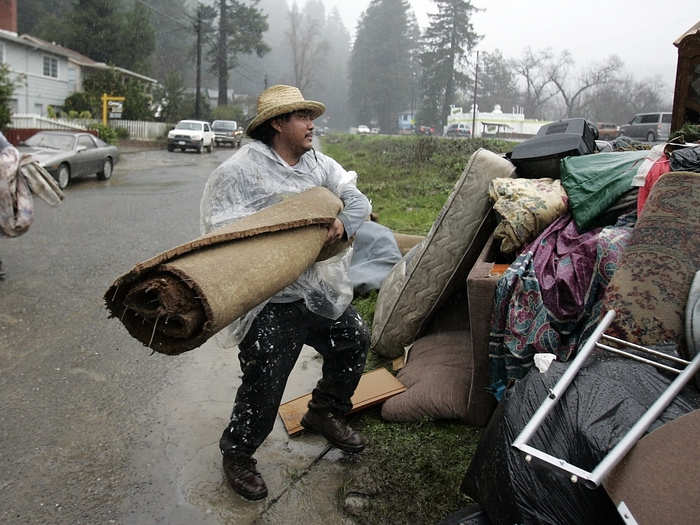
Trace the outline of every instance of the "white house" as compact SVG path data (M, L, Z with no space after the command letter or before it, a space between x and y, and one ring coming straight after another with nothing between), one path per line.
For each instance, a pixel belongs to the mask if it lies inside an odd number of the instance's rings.
M541 121L533 119L526 119L522 108L513 108L512 113L504 113L501 108L497 103L491 112L480 112L477 104L475 115L473 105L468 112L463 112L462 107L450 106L450 113L447 118L448 125L454 123L466 123L470 128L474 124L474 136L490 135L503 133L527 136L528 135L535 135L541 126L549 123L549 121Z
M10 109L12 113L46 115L48 106L62 106L67 96L82 90L83 79L91 71L111 68L107 64L95 61L70 49L27 35L17 35L16 0L1 0L0 4L7 4L11 7L0 15L0 61L9 67L12 78L16 81ZM122 68L114 68L126 76L137 78L146 83L156 85L156 80Z

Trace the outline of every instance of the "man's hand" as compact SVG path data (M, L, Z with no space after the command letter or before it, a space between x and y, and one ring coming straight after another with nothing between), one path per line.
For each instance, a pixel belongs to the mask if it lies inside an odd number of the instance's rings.
M342 239L344 232L344 227L342 222L337 217L332 224L328 228L326 240L325 244L330 244L338 241Z

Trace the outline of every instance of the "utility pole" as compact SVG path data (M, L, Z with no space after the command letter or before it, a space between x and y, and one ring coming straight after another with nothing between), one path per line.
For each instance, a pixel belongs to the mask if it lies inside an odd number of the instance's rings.
M472 127L472 132L471 137L474 138L475 136L475 125L476 111L477 89L478 70L479 58L479 52L477 49L476 55L475 78L474 82L473 101L472 114L473 112Z
M197 37L196 40L196 82L195 105L195 118L200 120L201 108L201 97L200 93L201 83L201 57L202 35L202 15L201 8L197 8L197 18L195 28Z
M227 5L226 0L219 0L219 30L218 35L217 58L218 86L218 105L220 106L228 104L228 56L228 22Z

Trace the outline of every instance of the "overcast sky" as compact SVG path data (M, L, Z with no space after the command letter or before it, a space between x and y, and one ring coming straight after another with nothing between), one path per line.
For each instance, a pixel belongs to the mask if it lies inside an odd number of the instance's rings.
M484 36L478 48L489 51L499 48L506 57L518 57L527 45L535 49L550 47L557 52L567 49L572 52L578 67L601 61L612 53L617 54L638 80L659 74L666 84L668 95L674 88L677 57L677 48L673 45L673 41L700 20L700 0L676 0L669 2L642 0L586 0L582 1L562 0L473 0L474 5L485 10L475 15L475 31ZM329 8L337 6L349 31L354 34L359 14L369 6L370 0L323 0ZM430 0L408 0L423 30L428 22L427 13L436 11L434 2Z

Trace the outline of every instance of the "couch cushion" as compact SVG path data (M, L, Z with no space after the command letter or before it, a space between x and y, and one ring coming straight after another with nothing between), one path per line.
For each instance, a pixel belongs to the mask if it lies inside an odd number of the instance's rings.
M621 262L606 291L604 310L616 310L616 316L607 333L631 342L646 345L669 343L681 344L680 351L684 351L684 314L691 283L700 263L700 174L685 172L664 174L654 186L635 227L628 245L622 255Z
M386 357L396 357L402 354L404 347L414 341L429 314L433 312L443 293L453 279L467 253L472 254L472 261L476 259L488 235L478 235L481 225L486 221L490 206L488 187L491 180L500 177L511 177L516 169L509 161L483 148L473 154L425 240L413 248L393 269L382 285L377 299L372 332L372 347L375 352ZM474 241L481 238L481 243Z
M465 420L467 416L467 398L471 376L471 364L470 337L468 331L452 331L433 334L418 339L411 348L406 366L400 370L397 377L407 387L406 391L389 399L383 404L381 414L383 418L392 421L415 421L423 419L456 419Z

